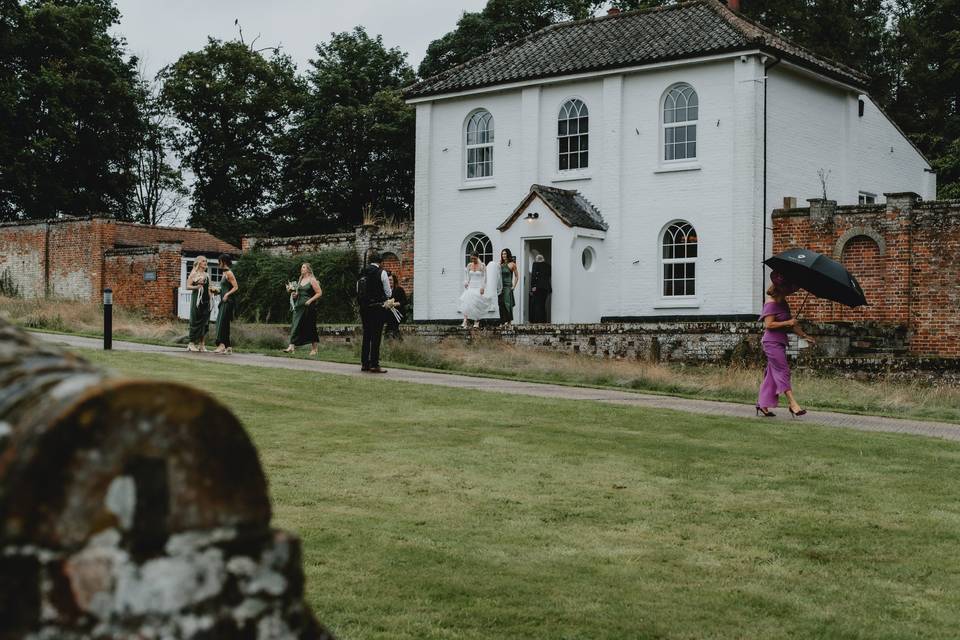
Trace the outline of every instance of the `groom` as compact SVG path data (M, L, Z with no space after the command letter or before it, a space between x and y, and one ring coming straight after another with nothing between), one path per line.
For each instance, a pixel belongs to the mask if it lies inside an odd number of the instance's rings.
M361 371L372 373L387 373L379 365L380 349L386 314L383 303L393 296L387 274L380 266L381 257L377 251L371 251L368 258L369 264L360 271L357 283L357 296L363 331L361 358Z

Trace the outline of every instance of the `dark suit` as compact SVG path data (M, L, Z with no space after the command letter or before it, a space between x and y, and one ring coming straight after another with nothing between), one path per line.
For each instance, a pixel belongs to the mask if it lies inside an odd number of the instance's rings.
M541 323L547 321L546 304L547 299L552 291L551 280L551 266L545 262L534 262L531 277L530 310L529 319L531 323Z

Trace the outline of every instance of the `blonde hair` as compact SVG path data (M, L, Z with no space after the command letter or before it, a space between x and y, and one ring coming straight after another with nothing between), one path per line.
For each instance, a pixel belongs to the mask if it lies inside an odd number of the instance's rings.
M310 263L306 262L302 262L301 268L306 267L308 273L310 277L315 277Z
M208 275L207 274L207 266L208 262L205 256L199 256L194 262L194 264L188 279L191 282L194 278L200 271L199 267L202 261L204 267L202 271L204 276Z

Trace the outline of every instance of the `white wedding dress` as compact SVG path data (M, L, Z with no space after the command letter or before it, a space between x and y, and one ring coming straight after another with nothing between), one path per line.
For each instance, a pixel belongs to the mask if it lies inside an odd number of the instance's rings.
M486 277L484 270L477 271L467 268L465 269L467 287L461 295L459 301L458 309L459 313L471 320L477 320L486 316L489 309L489 300L485 290L483 296L480 289L484 289Z

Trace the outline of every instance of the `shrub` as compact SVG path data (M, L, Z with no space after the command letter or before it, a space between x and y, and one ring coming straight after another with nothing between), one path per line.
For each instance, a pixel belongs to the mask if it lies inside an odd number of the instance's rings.
M13 279L8 270L5 269L0 275L0 296L12 298L16 298L20 297L19 293L19 289L16 283Z
M318 321L322 323L356 322L358 316L355 301L355 284L358 271L358 261L355 252L346 250L328 250L317 253L292 256L276 256L255 250L242 256L233 267L241 288L238 294L238 312L244 318L250 321L284 323L291 319L289 296L285 290L285 284L298 278L300 266L303 262L309 262L323 290L323 296L318 304Z

